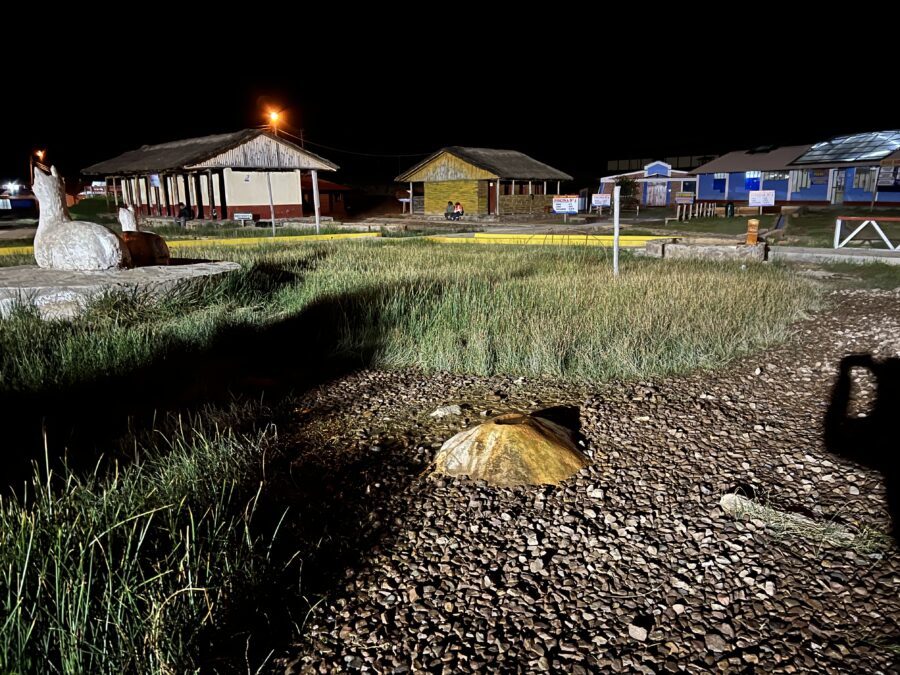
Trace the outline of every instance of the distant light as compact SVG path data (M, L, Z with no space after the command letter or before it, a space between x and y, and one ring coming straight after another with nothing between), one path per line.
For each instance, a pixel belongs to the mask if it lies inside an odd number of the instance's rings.
M36 156L41 160L43 160L45 152L44 150L39 150L35 152Z
M4 183L4 188L11 194L17 194L21 186L16 182L10 182L5 184Z
M269 117L272 122L277 122L280 116L280 113L276 111L270 111L269 113Z

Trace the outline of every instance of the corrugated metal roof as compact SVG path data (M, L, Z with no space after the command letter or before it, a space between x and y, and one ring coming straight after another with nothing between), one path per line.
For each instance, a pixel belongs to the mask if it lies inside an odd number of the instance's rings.
M397 177L396 181L405 181L407 176L411 175L444 152L451 154L466 162L490 172L502 179L515 180L573 180L571 176L532 158L520 152L512 150L450 146L441 149Z
M741 172L751 170L769 171L786 170L790 168L790 163L809 149L811 145L799 145L779 147L767 152L739 151L728 153L709 162L691 171L692 174L722 173Z
M97 163L83 169L81 173L85 175L114 175L143 174L182 170L186 167L197 164L263 135L273 138L270 133L262 129L246 129L237 132L186 139L154 145L145 145L138 149L126 152L112 159ZM335 170L338 166L278 136L279 143L324 163Z

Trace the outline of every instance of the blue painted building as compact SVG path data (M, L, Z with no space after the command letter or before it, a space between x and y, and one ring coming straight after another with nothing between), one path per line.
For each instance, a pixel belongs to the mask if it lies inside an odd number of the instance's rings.
M617 178L628 177L635 181L639 186L640 205L645 206L669 206L675 204L675 192L690 192L695 193L697 188L697 179L688 172L684 171L674 170L669 163L661 161L653 161L645 166L642 170L608 176L601 178L600 193L612 194Z
M751 190L774 190L777 204L829 204L900 205L900 129L843 136L812 145L769 147L729 153L700 166L692 172L697 176L697 200L703 202L748 202Z

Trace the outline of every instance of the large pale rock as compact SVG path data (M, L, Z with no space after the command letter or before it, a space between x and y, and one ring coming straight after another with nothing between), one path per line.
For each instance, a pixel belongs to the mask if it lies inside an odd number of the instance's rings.
M64 183L53 166L50 175L35 167L33 188L40 205L40 219L34 242L34 254L38 267L65 270L103 270L131 266L131 257L125 244L117 235L102 225L84 221L73 221L66 208Z
M558 484L589 464L588 459L576 448L573 431L540 417L518 413L507 413L455 435L443 444L435 460L435 472L452 476L465 476L499 486Z

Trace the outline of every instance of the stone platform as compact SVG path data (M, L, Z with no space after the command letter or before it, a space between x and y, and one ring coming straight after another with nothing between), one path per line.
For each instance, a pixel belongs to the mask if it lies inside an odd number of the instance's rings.
M203 262L153 266L122 270L88 271L74 271L42 269L34 265L7 267L0 267L0 317L6 316L16 304L26 303L35 305L45 318L70 318L76 315L91 297L112 291L125 291L147 293L154 296L159 296L186 282L239 270L241 265L231 262Z

